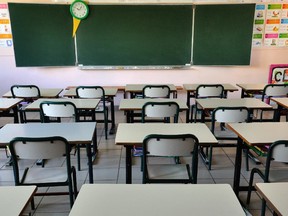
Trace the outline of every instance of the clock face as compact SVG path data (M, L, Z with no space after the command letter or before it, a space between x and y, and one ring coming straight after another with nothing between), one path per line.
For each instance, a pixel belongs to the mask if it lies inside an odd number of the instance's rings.
M86 3L81 1L75 1L71 4L70 9L70 11L72 15L73 16L78 19L84 19L88 16L89 10L89 9Z

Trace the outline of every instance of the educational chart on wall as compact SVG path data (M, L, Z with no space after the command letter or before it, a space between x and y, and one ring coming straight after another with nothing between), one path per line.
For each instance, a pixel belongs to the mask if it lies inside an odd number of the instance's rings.
M256 5L254 22L253 37L253 41L252 43L254 47L264 46L267 47L288 47L288 3L260 3Z
M11 47L12 45L12 37L10 21L9 14L8 5L5 3L0 3L0 47Z
M279 84L284 83L288 83L288 64L272 64L271 66L270 64L270 69L268 79L268 83L276 84L277 83Z

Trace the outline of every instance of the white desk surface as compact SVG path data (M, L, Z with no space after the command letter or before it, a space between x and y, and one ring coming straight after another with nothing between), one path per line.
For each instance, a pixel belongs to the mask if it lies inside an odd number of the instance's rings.
M224 99L216 98L210 98L208 99L196 99L197 103L203 108L201 109L214 109L221 106L234 107L240 106L244 106L248 108L257 109L271 109L272 107L259 99L253 98L233 98L229 99L223 98Z
M0 98L0 110L4 110L3 111L10 109L22 101L22 99L16 98Z
M110 87L108 88L104 87L106 97L107 96L112 96L112 97L116 96L118 89L116 88L110 88ZM76 97L76 87L71 87L73 88L70 88L66 91L65 92L63 95L65 97Z
M131 124L127 123L119 123L116 135L115 141L116 145L141 145L145 137L150 134L194 134L198 139L200 144L216 144L219 143L205 123L201 123L194 124L188 123L177 123L173 124L155 123L135 123Z
M176 102L179 106L180 110L187 110L188 108L186 101L182 100L183 99L163 98L155 98L153 99L149 98L137 99L133 98L135 99L121 99L119 107L119 110L142 110L143 105L148 102Z
M36 186L1 186L0 189L0 203L1 215L6 216L12 216L21 215L25 209L34 193L36 192L37 188Z
M61 88L40 88L40 93L41 97L46 98L55 98L59 96L59 94L64 90ZM4 97L8 97L8 98L12 97L12 95L11 91L9 91L2 96Z
M288 140L288 123L286 122L257 122L253 123L229 123L228 126L230 128L248 144L253 145L270 144L276 141L281 139Z
M287 193L288 195L288 184L287 182L283 183L256 183L256 189L260 194L266 201L270 207L277 212L277 215L288 215L288 210L287 206L288 198Z
M38 123L16 124L7 124L2 128L0 130L0 144L4 144L7 145L13 138L18 137L38 137L57 136L61 136L67 139L70 144L80 144L78 143L87 144L91 144L92 140L96 126L96 122L74 122L72 123Z
M95 109L98 105L100 101L100 99L88 99L70 98L62 98L54 99L40 98L42 99L38 99L33 102L26 107L25 110L40 110L40 103L44 101L68 101L74 103L77 109L89 109L87 110Z
M285 108L288 108L288 97L283 97L285 98L271 98L271 100L275 102L281 106Z
M191 92L196 91L197 87L202 84L198 83L200 84L193 83L195 84L183 84L183 87L186 91ZM219 84L223 85L225 91L238 91L238 88L231 84L227 83L221 83Z
M245 91L260 91L264 89L264 87L268 84L260 83L253 83L249 84L248 83L244 84L235 84Z
M143 88L147 85L168 85L170 89L170 91L177 91L176 86L173 84L127 84L125 87L125 91L128 92L142 92Z
M230 185L226 184L186 184L188 185L180 184L148 184L144 185L138 184L131 185L119 184L86 184L81 187L80 191L69 216L93 215L112 216L170 216L181 215L222 216L246 216Z

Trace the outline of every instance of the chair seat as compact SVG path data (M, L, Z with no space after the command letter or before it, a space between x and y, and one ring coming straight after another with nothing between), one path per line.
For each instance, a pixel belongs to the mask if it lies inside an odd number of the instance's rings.
M55 168L44 168L46 169L40 168L31 168L29 169L27 174L23 183L26 184L31 184L35 183L39 184L52 183L66 182L68 178L67 173L67 169L65 168L60 168L62 167L57 168L53 167Z
M149 179L154 179L152 180L161 179L178 179L189 180L189 172L188 172L186 164L176 164L178 165L172 164L166 164L162 165L160 164L158 165L148 165L148 171Z
M217 137L219 137L227 139L237 139L237 135L233 132L229 130L225 129L223 130L216 130L214 131L214 135Z

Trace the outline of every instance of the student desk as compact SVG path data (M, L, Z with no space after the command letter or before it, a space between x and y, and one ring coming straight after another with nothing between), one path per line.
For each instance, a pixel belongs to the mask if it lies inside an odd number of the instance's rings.
M0 98L0 116L6 117L10 117L10 116L14 117L14 123L19 123L18 113L18 109L17 106L22 100L23 99L13 98ZM13 114L10 114L10 110L12 109L13 110Z
M288 198L287 196L288 192L288 183L286 182L282 182L280 183L256 183L255 187L263 199L265 199L268 205L276 212L278 216L287 215L288 215L288 210L287 206Z
M87 153L88 160L89 176L89 182L93 184L93 171L92 166L93 160L93 156L95 156L97 151L96 122L74 122L72 123L38 123L16 124L6 124L0 131L0 146L4 146L8 145L11 140L16 137L39 137L60 136L65 138L71 144L85 144ZM91 143L93 143L93 153L91 150Z
M240 190L247 190L249 187L240 186L241 165L242 155L242 150L244 146L244 141L248 145L255 145L259 146L264 145L271 144L276 141L281 139L288 140L288 123L284 122L256 122L254 123L229 123L227 126L238 135L237 149L236 152L235 164L234 179L233 188L237 196Z
M270 99L278 104L278 108L274 116L274 120L276 121L280 121L281 113L282 109L288 109L288 99L287 97L285 98L272 98Z
M230 185L226 184L190 184L186 185L182 184L148 184L144 185L138 184L133 185L117 184L103 184L99 185L95 184L84 184L81 188L73 207L72 208L69 216L91 215L95 214L109 216L135 216L173 216L177 215L226 216L246 216L241 206Z
M141 146L144 139L147 135L152 134L194 134L198 139L200 145L211 145L219 143L210 130L206 125L201 123L197 124L179 123L175 124L153 123L136 123L132 124L126 123L119 123L116 135L115 142L116 145L123 145L126 149L126 183L128 184L132 183L131 176L132 178L132 169L131 152L134 145Z
M262 92L264 88L267 84L261 83L257 83L259 84L236 84L237 86L241 88L241 98L248 97L252 97L256 94L262 94Z
M146 85L165 85L169 86L170 90L173 94L173 98L176 98L177 96L177 89L175 85L173 84L127 84L125 87L125 96L126 94L126 93L130 93L130 98L136 98L134 97L138 94L141 94L143 89Z
M116 88L108 87L104 87L105 92L105 96L107 96L107 102L108 100L111 104L111 109L110 107L111 113L111 121L110 121L112 125L111 124L110 134L114 134L115 132L115 126L116 128L115 119L115 112L114 97L116 96L118 89ZM65 92L64 92L63 96L65 97L74 98L76 97L76 87L71 87Z
M100 101L100 99L92 99L66 98L51 99L47 98L42 98L36 100L30 104L25 108L25 111L40 111L40 103L44 101L49 101L53 102L62 101L70 102L74 103L77 109L82 110L95 110L98 105ZM92 115L92 121L95 121L95 115Z
M41 88L39 89L40 91L40 97L43 98L55 98L59 97L59 94L64 90L60 88ZM12 96L12 95L11 91L9 91L2 96L3 97L11 98Z
M271 109L272 107L258 99L254 98L241 98L237 99L233 98L231 99L221 98L223 99L217 98L210 98L208 99L196 99L196 103L204 110L202 111L211 111L218 107L222 106L225 107L235 107L244 106L251 110L251 114L254 109ZM205 121L204 117L205 117L204 112L202 112L201 121L203 122Z
M202 84L183 84L184 91L185 89L187 93L187 105L189 108L190 110L190 100L191 98L195 98L196 91L198 86ZM224 88L224 93L227 97L228 91L231 92L238 91L238 88L234 86L231 84L221 84ZM189 112L187 112L186 117L186 121L188 124L189 120Z
M189 110L184 100L178 99L160 98L147 98L137 99L133 98L135 99L123 99L120 101L119 110L122 110L126 112L126 122L128 123L132 123L134 120L134 111L141 111L144 104L148 102L175 102L179 105L180 111L187 110L185 111L189 112Z
M37 189L37 187L35 186L1 186L0 189L0 203L1 215L10 216L22 215L26 207L29 203L31 200Z

